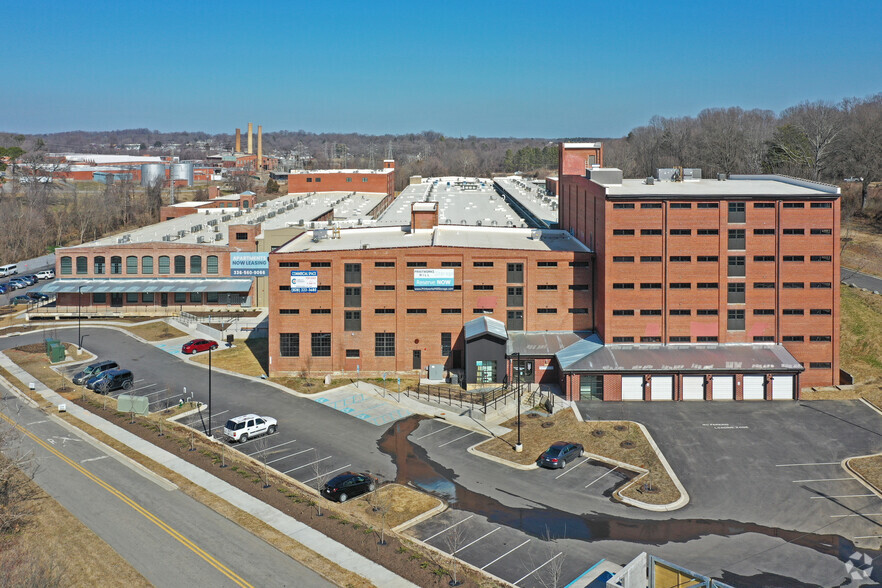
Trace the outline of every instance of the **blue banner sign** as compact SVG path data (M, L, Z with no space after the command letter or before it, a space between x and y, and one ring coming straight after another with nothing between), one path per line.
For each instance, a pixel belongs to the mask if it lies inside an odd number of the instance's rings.
M231 276L252 276L259 277L268 275L269 266L268 253L250 252L231 252L230 257L230 266Z
M291 271L290 290L293 293L316 293L318 284L317 275L317 271Z
M452 291L454 288L454 269L414 269L414 291Z

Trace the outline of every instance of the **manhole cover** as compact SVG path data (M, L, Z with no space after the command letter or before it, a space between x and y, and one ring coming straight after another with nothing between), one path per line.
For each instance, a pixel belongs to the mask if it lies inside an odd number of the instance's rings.
M591 434L595 437L603 437L605 434L606 433L602 430L593 430Z
M540 426L543 428L549 428L554 426L554 423L552 422L545 422Z
M627 427L623 425L617 425L613 428L617 431L623 431L627 430Z
M620 447L626 449L630 449L634 447L636 445L631 441L624 441L620 443Z

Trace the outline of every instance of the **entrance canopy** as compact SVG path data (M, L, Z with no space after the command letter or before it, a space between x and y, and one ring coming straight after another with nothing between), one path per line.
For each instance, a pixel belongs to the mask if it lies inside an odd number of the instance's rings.
M488 334L498 337L504 340L508 339L508 335L506 329L505 324L498 320L488 317L478 317L465 323L463 327L465 340L469 341L483 335Z
M168 293L195 292L231 292L246 293L250 290L253 278L166 278L144 279L67 279L57 280L40 287L40 291L44 293Z
M577 349L577 358L585 355L585 349L575 344L588 340L596 347L602 344L599 338L590 331L518 331L510 332L506 351L509 356L516 353L522 356L549 357L557 354L565 349Z

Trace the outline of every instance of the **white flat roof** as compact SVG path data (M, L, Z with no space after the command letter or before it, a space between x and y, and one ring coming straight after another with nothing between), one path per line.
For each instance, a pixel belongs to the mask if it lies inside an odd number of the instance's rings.
M840 195L840 188L831 185L778 175L733 175L727 180L705 179L680 182L656 181L651 186L643 179L624 179L622 184L604 185L608 196L621 197L684 197L688 198L736 196L760 198L765 197L834 197Z
M563 144L565 149L576 149L599 148L602 146L602 142L565 142Z
M494 179L500 186L531 214L549 225L555 225L558 221L557 197L541 196L537 186L533 185L530 191L525 190L514 182L518 181L525 185L526 183L523 178L519 176L511 176L507 177L498 177Z
M275 251L279 253L397 248L422 247L455 247L543 251L564 251L591 252L588 248L566 231L495 227L455 226L437 226L430 230L409 231L409 227L378 227L341 229L338 238L330 238L332 233L326 233L327 237L314 241L315 231L307 231Z
M138 156L124 155L100 154L54 153L56 154L50 154L54 157L63 157L69 162L87 162L99 165L110 163L126 163L131 164L154 163L165 163L159 156Z
M341 169L319 170L290 170L288 174L305 174L309 175L326 174L387 174L396 171L392 168L385 168L383 169Z

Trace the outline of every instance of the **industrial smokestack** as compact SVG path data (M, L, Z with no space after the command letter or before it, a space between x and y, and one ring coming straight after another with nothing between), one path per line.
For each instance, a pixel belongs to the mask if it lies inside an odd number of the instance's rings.
M235 152L241 152L241 132L240 128L236 128L235 131Z
M258 172L261 168L262 162L262 126L258 124L257 147L257 168Z
M253 125L249 121L247 132L247 145L248 149L247 153L252 155L253 151Z

